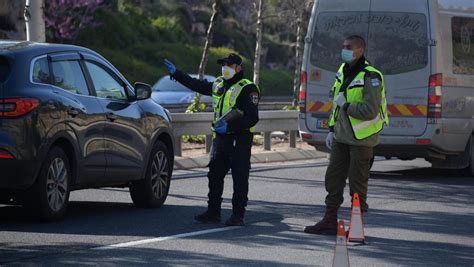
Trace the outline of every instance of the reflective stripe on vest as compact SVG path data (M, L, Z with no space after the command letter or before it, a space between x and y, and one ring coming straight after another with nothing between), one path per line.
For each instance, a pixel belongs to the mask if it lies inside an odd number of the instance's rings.
M346 100L349 103L354 103L363 102L363 92L366 72L376 72L381 78L381 96L380 113L373 119L368 121L360 120L350 116L348 116L356 139L361 140L380 132L383 128L383 124L388 125L387 104L385 92L384 79L381 72L373 67L368 65L368 62L366 61L367 66L355 76L354 80L350 83L345 92ZM342 85L344 83L343 70L344 64L342 64L337 73L335 83L332 90L332 94L333 98L338 95ZM339 114L340 109L333 100L333 109L329 124L331 126L335 125L337 117Z
M219 118L219 113L224 114L235 106L238 97L242 91L242 89L248 85L255 83L247 79L243 79L233 85L226 91L224 95L223 94L224 84L224 80L221 76L216 79L213 84L212 89L213 89L212 93L212 97L213 101L212 101L214 112L214 118L213 122L216 122ZM251 132L255 132L255 125L248 130ZM260 93L259 87L256 85L258 92ZM222 109L220 108L222 104Z

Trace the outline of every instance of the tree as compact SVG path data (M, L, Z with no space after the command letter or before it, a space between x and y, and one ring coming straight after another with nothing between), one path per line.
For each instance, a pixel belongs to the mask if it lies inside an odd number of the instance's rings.
M103 0L46 0L44 14L45 16L46 26L51 32L55 41L63 42L65 40L76 40L80 30L87 27L93 27L99 25L95 21L93 15L97 10L106 6L105 1Z
M213 6L212 4L213 11L208 28L207 33L206 39L203 52L201 61L199 66L198 75L198 79L203 80L204 78L205 71L206 65L208 60L209 50L212 44L214 29L217 22L217 18L219 13L222 2L221 0L215 0ZM200 102L200 94L196 93L192 104L188 107L187 112L192 112L201 111L205 109L205 104Z
M25 26L24 15L25 1L0 0L0 39L8 39L25 40Z
M257 15L256 41L255 58L254 63L254 67L253 80L255 84L259 84L260 72L260 63L261 57L263 28L263 18L262 14L263 10L263 0L258 0L258 3L256 3Z
M298 103L298 98L300 83L301 69L303 53L304 46L303 45L303 37L306 33L308 21L310 16L311 9L314 3L314 0L288 0L282 2L282 9L289 13L288 20L287 22L295 28L296 28L295 53L295 68L293 84L293 99L292 103L293 107L296 107Z

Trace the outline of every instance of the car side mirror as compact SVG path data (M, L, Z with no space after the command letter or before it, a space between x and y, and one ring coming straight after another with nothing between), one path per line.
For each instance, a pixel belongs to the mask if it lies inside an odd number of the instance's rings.
M134 85L135 93L137 101L138 100L144 100L150 98L152 93L152 89L150 85L144 83L136 82Z

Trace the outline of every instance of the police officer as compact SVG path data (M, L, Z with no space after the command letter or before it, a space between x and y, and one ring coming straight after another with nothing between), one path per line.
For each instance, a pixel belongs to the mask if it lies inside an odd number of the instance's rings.
M338 210L343 201L343 193L347 177L349 178L350 196L358 192L362 213L367 212L368 206L366 202L370 164L373 157L373 147L379 143L379 133L382 129L384 124L388 125L387 106L385 95L384 80L382 73L371 65L364 57L365 41L361 36L353 35L345 39L341 55L344 62L338 70L335 83L332 89L333 103L333 109L329 124L330 131L326 139L326 145L330 151L330 159L325 178L325 185L327 194L325 202L326 206L326 212L324 218L314 225L308 226L303 230L307 233L318 234L337 234L337 216Z
M201 94L212 96L212 101L214 112L214 120L212 128L214 135L209 166L208 179L209 192L208 197L208 207L205 212L194 217L196 221L203 223L218 223L221 219L221 206L224 182L224 178L230 169L232 170L233 185L232 210L232 216L224 223L229 226L239 226L244 225L244 215L248 200L249 175L251 150L255 125L258 121L258 105L260 94L258 86L244 77L242 66L242 58L236 54L231 53L225 58L220 59L216 62L222 66L222 76L218 77L214 82L202 81L193 78L178 69L168 60L163 61L170 72L171 77L185 86ZM231 111L238 111L239 116L233 116L233 120L219 119Z

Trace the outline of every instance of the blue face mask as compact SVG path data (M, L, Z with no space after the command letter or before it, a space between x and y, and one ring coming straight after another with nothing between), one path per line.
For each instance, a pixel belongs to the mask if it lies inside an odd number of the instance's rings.
M354 59L353 58L353 51L351 50L343 49L341 52L341 57L343 61L347 63L351 63Z

